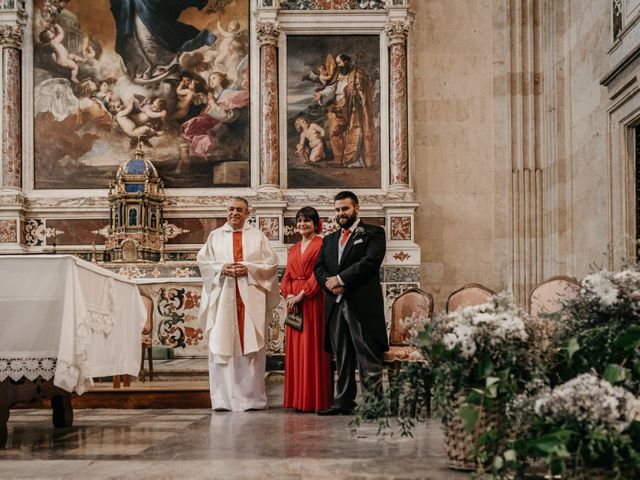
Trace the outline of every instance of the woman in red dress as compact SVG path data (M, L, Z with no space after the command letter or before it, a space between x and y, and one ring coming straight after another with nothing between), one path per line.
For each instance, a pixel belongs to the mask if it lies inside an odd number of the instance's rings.
M297 230L302 236L302 240L296 243L289 251L286 270L281 283L281 293L287 300L288 308L301 309L303 316L303 325L300 331L287 326L285 336L286 342L284 407L295 408L296 410L314 412L328 408L332 403L333 384L331 376L330 357L324 350L324 291L318 287L313 271L322 243L322 238L318 236L320 221L318 213L313 207L304 207L296 213Z

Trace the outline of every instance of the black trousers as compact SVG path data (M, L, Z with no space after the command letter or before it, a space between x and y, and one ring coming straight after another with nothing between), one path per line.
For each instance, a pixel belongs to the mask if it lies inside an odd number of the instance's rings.
M357 392L355 377L356 365L359 370L363 398L367 399L379 397L382 393L383 352L377 342L355 317L343 298L338 304L334 305L329 320L329 332L332 349L336 356L336 364L338 376L334 406L341 409L350 410L356 406L355 399Z

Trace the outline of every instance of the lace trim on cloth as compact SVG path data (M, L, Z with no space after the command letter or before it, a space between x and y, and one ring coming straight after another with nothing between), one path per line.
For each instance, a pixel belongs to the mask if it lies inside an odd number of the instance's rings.
M0 382L5 380L8 376L12 380L17 381L24 377L33 381L40 377L46 380L53 378L57 363L55 358L0 358Z
M114 294L114 281L111 277L107 281L107 307L86 303L86 314L80 318L76 325L75 352L72 363L62 359L58 359L58 365L56 369L54 383L70 391L74 390L80 396L94 385L88 362L88 346L92 334L102 334L107 337L111 332L114 322L115 303Z

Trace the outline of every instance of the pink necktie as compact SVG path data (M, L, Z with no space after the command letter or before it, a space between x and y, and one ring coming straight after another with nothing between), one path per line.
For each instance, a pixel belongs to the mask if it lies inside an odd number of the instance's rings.
M346 229L343 229L342 235L340 239L341 248L342 247L344 247L349 237L351 232L350 231L347 227Z

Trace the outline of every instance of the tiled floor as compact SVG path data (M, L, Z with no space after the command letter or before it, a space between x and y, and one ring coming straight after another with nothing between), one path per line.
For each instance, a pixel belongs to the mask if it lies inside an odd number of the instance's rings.
M117 478L180 478L191 479L202 478L339 479L390 478L463 479L469 476L448 470L445 465L443 436L437 420L417 426L413 438L401 438L397 435L387 439L379 439L374 425L365 425L352 434L349 425L350 417L320 417L314 414L304 414L281 409L282 383L270 381L268 394L271 406L270 410L239 413L213 412L207 409L187 410L124 410L104 409L76 410L73 428L55 429L51 426L50 413L45 410L13 410L9 422L9 440L6 448L0 451L0 478L49 478L82 479Z

